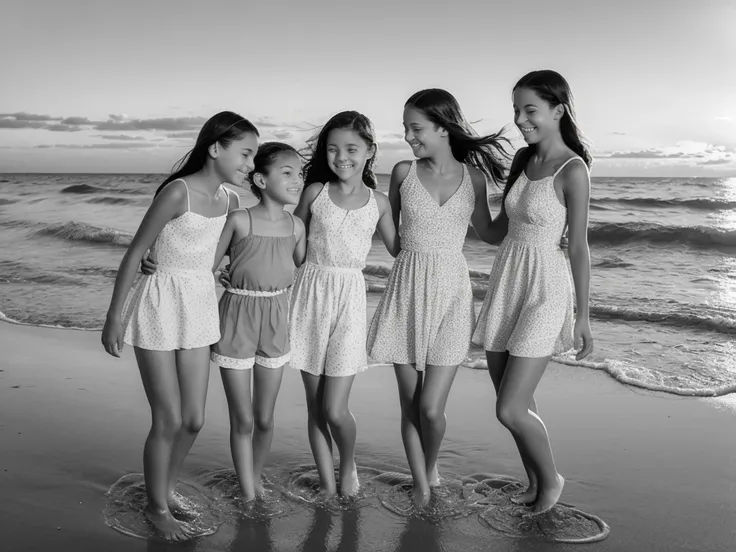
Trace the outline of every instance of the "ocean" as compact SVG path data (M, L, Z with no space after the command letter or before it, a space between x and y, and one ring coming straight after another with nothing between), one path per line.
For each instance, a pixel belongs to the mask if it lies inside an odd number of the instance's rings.
M590 313L596 349L591 357L578 363L571 355L555 357L555 361L577 369L603 370L623 384L680 395L717 396L736 392L736 178L593 178L589 235L592 268ZM102 327L118 265L164 174L0 174L0 318L31 325L98 330ZM470 228L464 247L478 309L486 290L486 283L497 248L479 241ZM378 302L393 260L379 240L375 240L365 271L370 305ZM469 369L485 369L484 351L473 349L463 366ZM249 191L239 190L245 206L255 201ZM379 189L388 189L388 175L379 175ZM498 211L498 193L490 196L492 210Z

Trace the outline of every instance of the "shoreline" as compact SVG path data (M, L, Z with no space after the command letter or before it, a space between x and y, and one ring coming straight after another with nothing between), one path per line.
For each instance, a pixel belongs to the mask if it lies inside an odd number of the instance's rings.
M4 351L0 384L0 496L0 529L11 544L9 551L101 549L108 550L165 550L153 542L122 536L104 524L105 491L124 474L141 472L143 440L151 422L131 348L126 345L121 361L108 356L99 345L99 333L0 323L0 346ZM551 363L536 395L549 431L556 461L567 482L562 500L603 519L612 529L608 539L588 546L597 551L640 550L726 550L736 539L736 531L722 521L736 518L736 441L727 437L733 434L734 410L722 401L679 397L629 388L598 372ZM474 473L499 473L523 479L523 471L511 438L495 419L492 387L489 377L480 370L459 370L447 406L448 426L439 461L442 472L467 476ZM350 406L358 422L358 466L407 472L398 423L398 404L392 368L379 365L357 375ZM398 533L403 544L441 549L419 536L433 530L444 551L476 551L463 535L479 531L476 522L445 520L437 526L421 521L405 535L397 518L369 509L354 550L415 550L396 547ZM305 403L299 375L287 368L277 404L275 437L267 470L286 470L312 462L306 436ZM228 446L227 409L217 368L211 371L205 426L183 468L185 480L231 467ZM309 522L307 514L273 521L274 539L284 541L273 550L303 550L287 537ZM518 541L525 550L556 550L563 545L511 539L485 527L485 543L498 543L500 549L512 549ZM229 528L197 544L201 550L224 550L225 534L246 530Z

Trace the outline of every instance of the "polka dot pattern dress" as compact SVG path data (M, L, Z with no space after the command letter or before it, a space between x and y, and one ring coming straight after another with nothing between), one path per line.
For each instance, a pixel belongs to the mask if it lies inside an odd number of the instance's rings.
M122 320L125 329L124 343L144 349L165 351L197 348L211 345L220 339L218 305L212 268L217 244L224 226L229 208L229 195L225 187L220 188L228 197L227 206L224 214L216 217L207 217L191 212L187 188L187 211L166 224L157 237L151 249L152 257L158 265L153 275L138 274L124 304Z
M415 160L401 186L401 251L395 261L384 293L370 325L368 337L368 354L377 361L415 365L417 371L423 371L427 365L454 366L466 359L475 317L470 279L467 263L462 251L475 203L475 195L468 169L463 165L463 178L457 191L441 206L431 197L418 178Z
M312 204L306 262L298 269L291 295L290 337L292 350L291 367L319 376L341 377L354 375L367 368L366 343L366 289L364 277L362 273L380 214L372 189L367 204L358 209L346 210L336 205L329 197L329 185L325 185Z
M573 349L573 294L566 256L559 245L567 224L567 209L559 202L554 189L554 178L567 163L580 157L575 157L563 164L554 175L537 180L529 180L523 171L504 200L509 220L508 234L499 248L489 279L489 288L482 306L472 342L483 347L488 351L507 352L518 357L540 358Z

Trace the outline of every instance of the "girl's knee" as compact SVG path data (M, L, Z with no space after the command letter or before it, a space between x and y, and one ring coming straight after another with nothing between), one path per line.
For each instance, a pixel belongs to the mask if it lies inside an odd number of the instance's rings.
M435 404L421 404L420 407L420 411L421 419L427 423L434 424L443 421L445 418L445 413L444 409Z
M180 413L175 410L165 410L162 409L152 412L152 431L157 434L171 439L182 426L182 418Z
M347 407L339 406L329 405L324 408L324 415L328 423L332 426L342 426L351 414Z
M509 404L505 402L499 401L496 406L496 416L499 422L508 429L513 431L518 427L521 419L524 414L524 410L519 408L513 404Z
M254 427L254 419L252 414L248 412L237 412L230 416L231 430L235 433L241 435L251 435Z
M260 414L254 417L254 424L256 429L260 432L266 432L271 431L274 427L274 420L273 415L268 415Z
M202 428L204 424L204 412L198 412L194 413L189 413L184 416L182 420L181 427L186 432L191 434L195 434L199 433Z

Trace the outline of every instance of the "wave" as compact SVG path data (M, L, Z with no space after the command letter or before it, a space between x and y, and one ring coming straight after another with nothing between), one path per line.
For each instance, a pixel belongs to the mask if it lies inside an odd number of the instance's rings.
M620 258L616 256L608 256L593 264L593 267L598 268L625 268L635 266L631 263L627 262Z
M603 197L601 198L591 198L591 205L608 204L613 204L617 203L627 205L655 208L678 207L710 211L736 208L736 201L724 199L704 198L683 198L665 199L645 197L641 198L633 197Z
M8 199L0 198L0 206L4 205L8 205L12 204L17 203L17 200Z
M724 230L716 228L703 226L671 226L652 223L590 223L588 234L589 244L618 245L633 242L641 242L653 244L682 244L701 249L713 249L732 248L736 247L736 230ZM466 239L470 241L481 241L473 228L469 226L466 233Z
M112 205L125 204L131 204L136 201L123 197L115 197L103 196L101 197L94 197L87 200L87 203L96 204L108 204Z
M592 317L603 319L612 319L630 321L643 321L678 327L697 327L725 334L733 334L736 330L736 319L729 313L710 312L704 307L696 309L681 304L677 310L673 310L671 306L669 310L642 307L618 306L591 302L589 309Z
M80 327L69 325L62 321L58 323L53 323L29 320L30 321L24 321L11 318L1 311L0 312L0 321L17 325L66 330L91 331L101 331L103 327Z
M736 230L723 230L715 228L702 226L672 226L649 223L592 223L589 228L589 241L593 244L603 244L614 245L632 242L644 242L653 244L670 243L679 243L699 248L710 249L731 248L736 247Z
M101 186L95 186L87 184L75 184L66 187L61 190L61 193L68 194L120 194L143 195L151 194L151 198L155 190L147 187L143 188L121 188Z
M60 193L71 194L84 194L99 193L103 193L107 190L97 187L86 184L76 184L74 185L68 186L62 189Z
M73 221L62 224L57 224L46 226L34 232L35 235L50 236L70 241L85 242L94 244L111 245L125 247L129 246L134 234L106 227L99 227L83 223Z
M736 393L736 381L731 381L726 375L711 374L708 379L697 375L690 376L684 373L679 373L675 375L668 371L661 371L626 361L605 358L600 360L592 359L577 360L572 352L551 357L553 361L560 364L598 370L605 372L617 381L627 385L651 391L691 397L717 397ZM470 356L461 365L467 368L481 370L487 370L487 360L481 356Z

